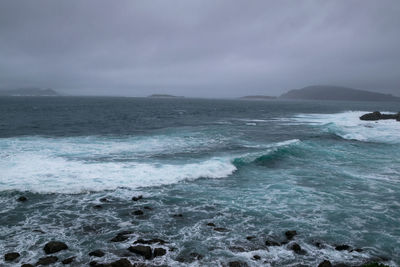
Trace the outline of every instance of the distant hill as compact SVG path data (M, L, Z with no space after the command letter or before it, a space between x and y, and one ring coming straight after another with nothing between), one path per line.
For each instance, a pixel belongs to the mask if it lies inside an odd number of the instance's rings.
M0 90L0 96L59 96L59 94L55 91L52 89L29 88L19 88L21 89L4 90Z
M252 95L248 96L244 96L239 98L239 99L246 100L269 100L278 98L273 96L257 95Z
M183 96L177 96L166 94L153 94L147 97L152 98L183 98Z
M295 99L318 100L331 100L354 101L400 101L400 98L389 94L385 94L355 89L343 87L333 86L324 86L320 85L318 86L310 86L299 89L290 90L290 91L280 96L281 99Z

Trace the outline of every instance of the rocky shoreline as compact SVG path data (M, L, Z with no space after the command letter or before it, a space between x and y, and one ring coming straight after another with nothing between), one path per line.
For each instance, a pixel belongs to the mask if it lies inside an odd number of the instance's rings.
M384 120L393 119L397 121L400 121L400 112L399 112L395 114L383 114L378 111L376 111L374 112L365 114L361 116L360 115L360 120L371 121Z
M26 263L19 251L10 251L4 255L4 261L15 266L18 262L21 267L44 266L50 266L61 263L63 265L85 265L99 267L134 267L157 266L150 262L158 257L162 257L176 250L170 242L158 238L148 239L138 238L135 242L129 241L134 232L126 230L118 233L108 241L116 243L129 242L129 247L119 254L125 256L113 261L108 261L103 259L107 253L112 253L99 248L92 251L87 255L91 257L91 262L76 262L76 256L70 256L63 258L56 255L60 252L69 250L69 246L65 242L58 240L53 240L46 243L43 248L45 256L38 259L33 263ZM269 251L269 248L281 246L289 250L298 255L308 255L307 250L300 245L296 240L299 234L296 230L286 230L280 237L264 236L251 236L243 237L244 240L255 245L251 247L239 246L231 246L228 250L240 252L249 252L259 250ZM318 267L387 267L381 262L388 262L390 259L382 258L373 258L358 265L342 263L332 262L327 258L318 264ZM326 244L316 241L312 244L318 249L325 249L329 246L334 248L338 253L359 253L363 252L363 248L355 248L347 244ZM181 256L175 259L183 264L187 264L202 260L204 256L196 251L195 251L184 257ZM231 261L229 262L221 262L220 265L228 267L245 267L250 265L244 261ZM205 226L216 232L222 233L231 231L212 222L208 222ZM262 260L260 255L254 254L252 260L253 264L260 265L268 263ZM23 202L28 201L28 197L20 196L16 201ZM144 210L136 210L132 214L138 216L143 215ZM173 214L172 217L179 219L184 219L184 214ZM132 197L132 201L139 201L143 199L142 195ZM138 262L136 257L133 262L133 256L142 258L143 262ZM102 198L99 202L109 202L107 198ZM93 208L102 209L102 205L97 205ZM254 244L258 241L257 242L264 244L261 246ZM146 206L149 211L151 207ZM141 211L140 215L137 211Z

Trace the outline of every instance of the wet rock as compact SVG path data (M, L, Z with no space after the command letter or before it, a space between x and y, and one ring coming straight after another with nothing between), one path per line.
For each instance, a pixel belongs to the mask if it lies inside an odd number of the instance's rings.
M128 248L129 251L139 255L143 256L147 259L151 259L152 257L152 251L150 246L136 245L137 246L132 246Z
M17 198L17 201L22 202L28 201L27 200L27 198L25 196L21 196Z
M161 239L155 238L153 239L146 240L142 239L139 239L134 242L134 244L155 244L157 243L163 245L167 243L169 243Z
M155 248L153 254L154 252L154 257L157 257L162 256L166 254L166 250L163 248Z
M325 248L325 245L318 241L317 241L313 243L314 246L320 249Z
M34 267L34 265L26 263L24 264L22 264L21 267Z
M302 249L300 245L296 243L293 243L289 245L289 249L293 251L297 254L303 255L306 254L305 250Z
M56 263L58 260L59 259L55 256L46 256L48 257L44 257L40 258L36 264L37 265L48 265Z
M128 259L124 258L123 258L121 259L120 259L109 264L112 267L131 267L133 266L130 261ZM134 266L137 266L136 263Z
M137 210L131 213L134 215L138 215L136 216L141 215L142 215L145 213L141 210Z
M383 114L378 111L376 111L374 112L365 114L360 117L360 120L372 121L381 120L394 119L398 121L400 121L400 112L396 114Z
M67 258L63 260L62 259L62 264L67 265L65 264L70 264L75 260L75 256Z
M128 231L123 231L119 233L116 236L109 241L113 242L122 242L128 239L130 237L126 236L129 235L133 233L134 232Z
M381 264L383 263L374 262L371 262L361 265L361 267L390 267L389 265Z
M249 265L245 262L237 261L231 261L233 262L229 262L228 265L230 267L246 267Z
M142 199L144 197L141 195L137 196L132 197L132 201L138 201Z
M13 261L19 257L20 257L20 254L17 252L9 252L11 253L6 253L4 256L4 260L8 262L11 261Z
M297 233L295 230L289 230L291 231L287 231L286 230L285 235L288 240L292 240L294 237L295 235L296 237Z
M257 238L255 237L257 236L247 236L246 239L250 241Z
M100 198L99 201L104 203L109 202L110 202L107 198L103 197L105 198Z
M173 217L178 218L183 218L183 214L174 214Z
M332 267L332 265L330 261L326 260L325 260L319 264L318 267Z
M228 232L229 230L225 228L221 227L215 227L214 230L220 232Z
M46 254L50 254L58 252L62 250L64 250L68 249L68 247L65 243L58 241L50 241L52 242L48 242L44 247L44 250Z
M95 209L101 209L104 207L101 205L96 205L92 207Z
M351 250L351 247L347 245L339 245L334 248L338 251L349 250L347 251Z
M215 227L217 226L213 223L207 223L206 225L208 226Z
M45 232L39 229L36 229L31 232L33 232L42 233L40 234L45 234Z
M106 254L101 250L95 250L91 252L90 251L89 256L99 257L102 257Z
M244 248L236 246L232 246L228 248L230 249L228 250L230 250L234 252L245 252L246 250Z
M265 241L265 245L268 246L279 246L282 245L278 242L273 240L268 239Z
M259 260L262 258L258 255L254 255L253 258L255 260Z

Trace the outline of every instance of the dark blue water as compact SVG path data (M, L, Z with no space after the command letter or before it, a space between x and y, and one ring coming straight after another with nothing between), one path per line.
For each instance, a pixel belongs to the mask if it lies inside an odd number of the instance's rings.
M357 118L365 112L375 110L397 112L400 106L396 103L350 102L201 100L197 99L89 98L62 97L46 98L0 97L0 255L17 250L21 255L17 263L34 263L45 255L42 248L50 240L60 240L68 244L69 249L56 254L60 260L76 255L74 266L87 265L93 258L87 254L94 249L101 249L107 254L96 261L107 262L126 256L132 263L145 262L158 266L220 266L234 260L246 262L250 266L317 266L322 260L357 265L373 260L396 266L400 260L400 123L395 121L363 122ZM168 250L166 255L149 261L126 250L138 238L160 238L169 242L163 245L153 243L152 247L162 247ZM296 230L298 234L291 243L278 246L265 246L266 239L285 243L286 230ZM133 232L125 242L109 242L117 233L126 230ZM336 251L335 245L346 244L359 251ZM305 253L298 254L289 249L294 241L301 246ZM212 223L227 230L217 231L206 223ZM15 201L21 194L29 199L25 202ZM15 266L15 262L8 264L1 257L0 265ZM132 196L144 195L142 200L132 201ZM131 214L142 209L143 215ZM108 202L101 202L100 198L107 198Z

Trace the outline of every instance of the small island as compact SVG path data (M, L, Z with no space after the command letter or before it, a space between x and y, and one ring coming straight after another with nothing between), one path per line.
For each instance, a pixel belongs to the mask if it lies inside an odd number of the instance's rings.
M31 88L30 88L21 88L17 89L5 90L0 90L0 96L16 96L21 97L19 96L28 97L32 97L51 96L60 96L60 94L52 89Z
M239 98L239 99L244 100L272 100L278 98L274 96L258 95L250 95L248 96L244 96Z
M399 112L395 114L383 114L378 111L376 111L374 112L365 114L360 117L360 120L371 121L382 120L386 120L393 119L397 121L400 121L400 112Z
M166 94L153 94L147 97L150 98L185 98L182 96L177 96Z

